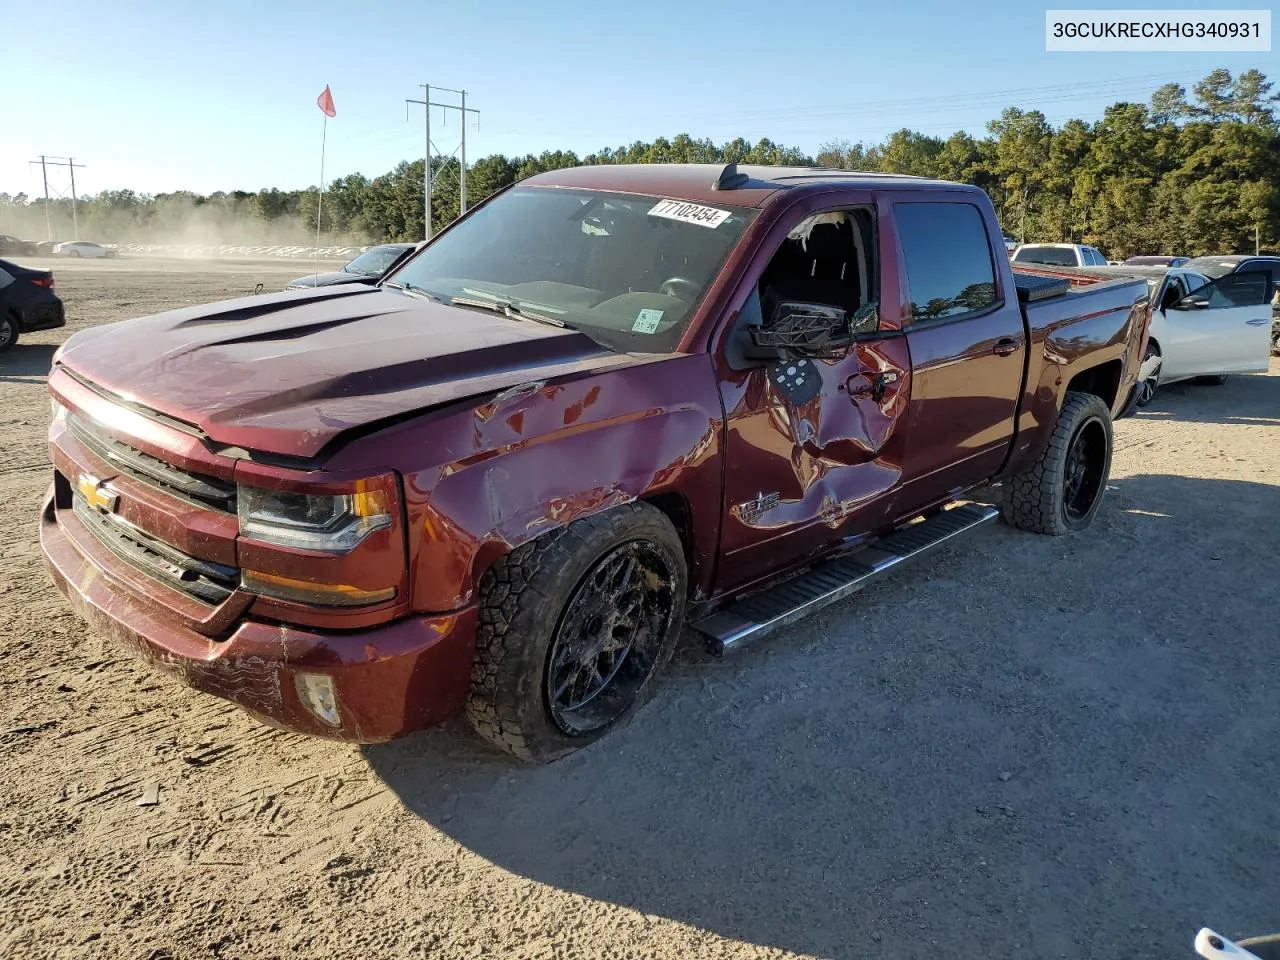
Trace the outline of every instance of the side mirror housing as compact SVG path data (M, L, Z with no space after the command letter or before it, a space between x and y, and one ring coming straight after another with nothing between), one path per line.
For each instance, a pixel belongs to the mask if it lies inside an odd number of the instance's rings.
M796 357L819 359L833 359L842 357L847 353L850 335L872 331L878 327L878 304L870 303L859 309L851 318L844 309L826 304L797 301L780 301L775 306L770 321L763 325L747 327L750 342L743 351L751 359L774 360Z
M1191 310L1204 309L1209 306L1209 301L1201 297L1194 295L1189 295L1177 301L1173 306L1174 309L1183 310Z
M849 323L846 311L829 305L796 301L781 301L775 306L772 317L764 326L749 329L752 342L756 348L772 348L781 354L817 358L844 354L845 344L837 353L835 346L838 341L847 341Z

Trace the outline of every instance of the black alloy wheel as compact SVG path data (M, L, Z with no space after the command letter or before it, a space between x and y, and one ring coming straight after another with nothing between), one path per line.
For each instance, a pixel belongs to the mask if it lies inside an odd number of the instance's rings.
M1082 520L1090 514L1104 486L1107 460L1107 433L1101 421L1093 416L1080 424L1073 437L1066 457L1063 496L1063 510L1068 521L1075 522Z
M677 581L666 550L648 540L633 540L617 546L594 564L580 580L563 612L552 639L545 677L545 696L554 725L570 736L585 735L609 725L631 707L662 659L663 644L681 604L672 585Z

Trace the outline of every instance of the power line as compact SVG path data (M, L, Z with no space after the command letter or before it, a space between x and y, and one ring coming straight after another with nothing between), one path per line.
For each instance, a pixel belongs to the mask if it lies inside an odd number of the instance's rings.
M476 114L477 124L480 111L466 107L466 91L440 87L434 88L439 92L458 94L462 100L460 105L437 103L431 100L431 86L423 83L424 100L406 98L406 120L410 103L424 106L425 131L424 136L424 240L430 240L432 233L432 216L431 187L432 183L431 158L432 142L430 132L430 108L434 106L442 109L442 121L448 110L458 110L461 116L460 203L460 215L466 211L466 129L467 113Z
M43 154L38 160L30 161L28 165L41 164L44 189L44 203L46 222L47 240L53 240L50 213L50 202L47 166L64 166L69 169L70 175L74 239L78 240L78 228L77 197L75 188L74 169L79 168L83 169L85 165L75 163L73 158L50 158Z

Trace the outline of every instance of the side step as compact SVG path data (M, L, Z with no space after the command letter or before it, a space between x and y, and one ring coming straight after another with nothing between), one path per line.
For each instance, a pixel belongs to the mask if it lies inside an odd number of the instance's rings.
M996 517L999 511L991 507L974 504L964 504L947 509L927 519L910 523L861 550L823 563L793 578L735 601L689 626L708 637L713 651L719 655L749 639L755 639L796 621L859 590L875 577Z

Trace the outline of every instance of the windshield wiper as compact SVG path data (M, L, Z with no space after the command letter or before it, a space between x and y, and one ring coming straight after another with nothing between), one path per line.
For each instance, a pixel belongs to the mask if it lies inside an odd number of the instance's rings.
M455 297L450 301L452 305L479 308L502 314L510 319L529 320L555 326L561 328L572 329L566 322L554 317L522 309L517 303L508 300Z
M384 281L380 286L398 291L413 297L448 304L454 302L446 297L413 285L407 282L403 283L392 281Z

